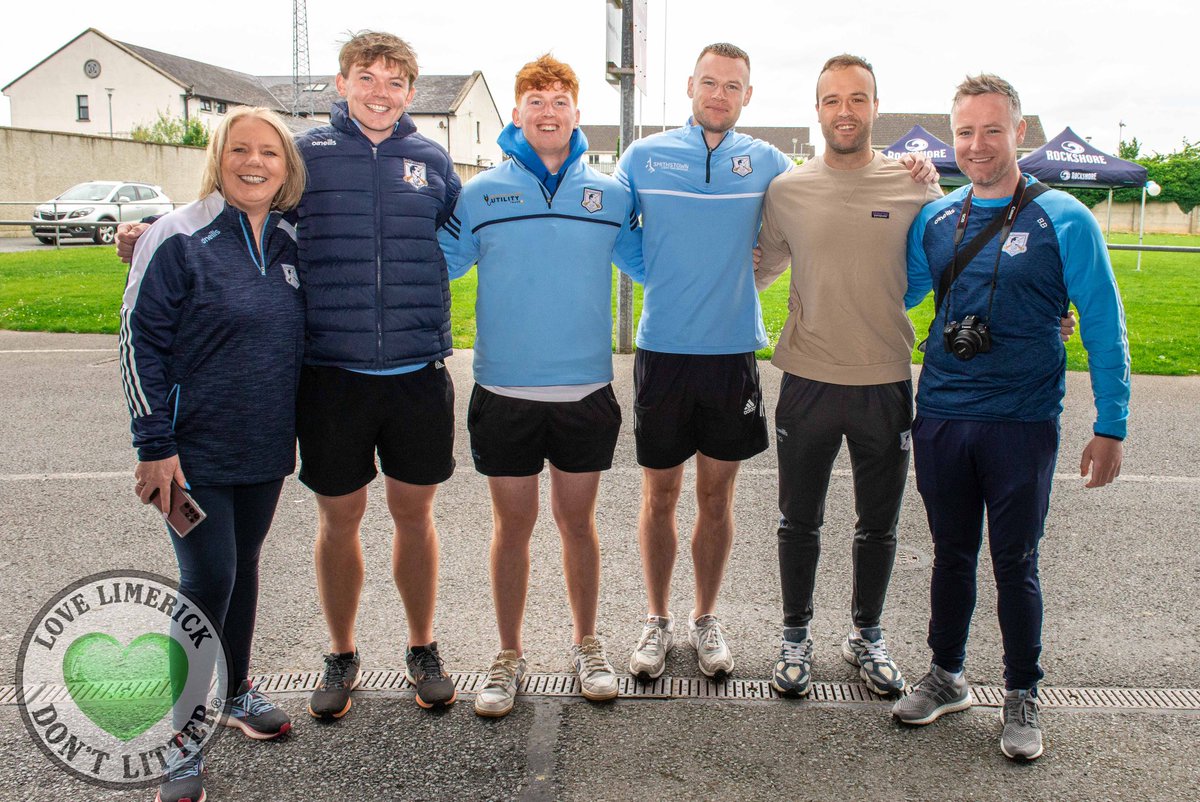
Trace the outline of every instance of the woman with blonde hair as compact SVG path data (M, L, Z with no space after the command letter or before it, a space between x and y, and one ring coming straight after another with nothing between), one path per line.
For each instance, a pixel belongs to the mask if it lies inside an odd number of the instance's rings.
M219 627L229 654L229 698L220 721L256 739L276 738L290 730L290 718L249 682L249 662L258 595L258 559L286 476L293 472L295 457L295 398L304 347L304 301L297 268L296 233L282 215L298 203L305 185L305 166L282 120L268 108L234 108L211 136L199 200L158 219L136 243L121 312L120 342L122 383L138 458L134 489L140 500L168 513L173 485L187 489L207 517L183 537L167 528L180 568L180 591L202 604ZM157 799L165 802L203 799L203 755L180 735Z

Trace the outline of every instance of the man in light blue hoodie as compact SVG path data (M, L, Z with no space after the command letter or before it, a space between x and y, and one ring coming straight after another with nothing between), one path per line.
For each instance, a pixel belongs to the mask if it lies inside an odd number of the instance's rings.
M581 160L588 143L578 127L578 81L571 67L546 55L524 66L517 76L513 119L498 140L509 159L466 184L452 216L438 233L452 279L463 275L478 262L477 327L474 360L475 384L467 416L475 469L488 477L494 516L490 571L501 648L474 705L478 715L500 717L510 712L526 668L521 635L530 568L528 550L539 507L539 475L549 459L552 509L562 539L564 571L573 620L572 664L586 698L603 701L617 696L617 678L595 633L599 592L600 550L594 515L601 471L610 468L622 415L612 389L611 318L612 262L641 282L640 232L629 195L615 180L590 168Z

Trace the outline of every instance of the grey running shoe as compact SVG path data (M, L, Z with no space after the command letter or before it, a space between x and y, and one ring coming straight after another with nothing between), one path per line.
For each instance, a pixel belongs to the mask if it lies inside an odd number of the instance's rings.
M892 709L892 716L904 723L914 725L924 725L933 722L944 714L967 709L972 705L969 686L964 676L954 676L935 665L931 665L930 671L914 686L910 694L896 702Z
M475 712L479 715L487 717L502 717L511 712L522 680L526 672L526 660L522 657L518 657L515 650L502 650L496 656L490 668L485 686L478 692L474 705Z
M630 657L629 672L643 682L648 682L661 676L665 668L666 657L674 644L674 625L673 616L668 612L667 616L648 615L642 633Z
M1035 694L1027 690L1008 690L1005 694L1004 705L1001 712L1003 727L1000 744L1003 755L1014 760L1034 760L1043 754L1042 732L1039 723L1040 705Z
M584 637L579 645L573 645L571 649L572 667L579 679L583 696L589 700L598 701L610 700L618 696L618 682L613 668L606 657L602 643L598 637L591 635Z
M154 802L205 802L206 794L203 785L204 761L202 751L196 743L188 740L180 733L172 738L164 775Z
M340 718L348 712L352 704L351 693L358 685L361 661L359 653L357 651L350 653L331 653L324 656L325 668L320 683L310 698L309 711L312 716L319 718Z
M457 694L454 681L444 669L443 662L439 655L437 642L433 642L425 646L410 647L406 653L406 678L416 691L415 699L418 705L425 709L453 704L456 700Z
M891 659L880 626L860 629L861 637L855 637L852 630L842 647L842 653L847 662L858 667L861 678L873 692L886 697L897 697L902 694L905 686L905 680L900 670Z
M246 681L239 689L240 693L229 700L227 711L221 715L220 721L223 725L240 729L248 737L258 740L272 739L281 736L290 730L291 724L290 718L286 712L274 704L266 695Z
M802 697L808 695L811 689L811 668L813 656L813 640L807 637L798 642L789 640L785 638L782 642L780 654L774 665L770 684L780 695L788 697Z
M722 680L730 674L734 667L734 660L726 643L721 623L715 615L708 614L695 619L693 610L688 619L689 641L696 650L700 671L706 676L718 681Z

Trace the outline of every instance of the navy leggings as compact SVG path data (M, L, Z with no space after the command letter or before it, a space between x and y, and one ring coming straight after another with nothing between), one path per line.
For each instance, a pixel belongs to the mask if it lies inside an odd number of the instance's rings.
M1031 689L1044 676L1039 664L1043 607L1038 570L1038 544L1043 534L1059 440L1059 420L1031 422L951 420L925 418L918 414L912 429L917 486L925 505L934 546L929 643L935 664L951 673L963 670L969 628L976 601L976 572L986 508L990 549L997 592L997 611L1004 647L1005 684L1007 689Z
M259 484L227 486L195 486L189 491L207 517L183 539L168 528L179 566L181 590L202 603L221 629L230 657L230 677L232 692L248 677L251 645L254 631L259 582L258 573L260 550L271 524L283 483L283 478Z

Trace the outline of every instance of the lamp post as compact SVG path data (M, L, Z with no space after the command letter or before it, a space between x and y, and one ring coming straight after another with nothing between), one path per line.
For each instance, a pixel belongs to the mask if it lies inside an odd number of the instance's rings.
M792 152L791 154L792 158L793 163L796 157L796 151L798 143L798 137L791 137L792 147Z
M1116 155L1120 156L1120 152L1121 146L1124 142L1123 137L1123 130L1126 125L1123 121L1119 121L1119 132L1118 145Z
M106 88L105 90L107 94L108 103L109 131L110 139L114 137L113 126L113 121L112 98L114 92L114 88Z

